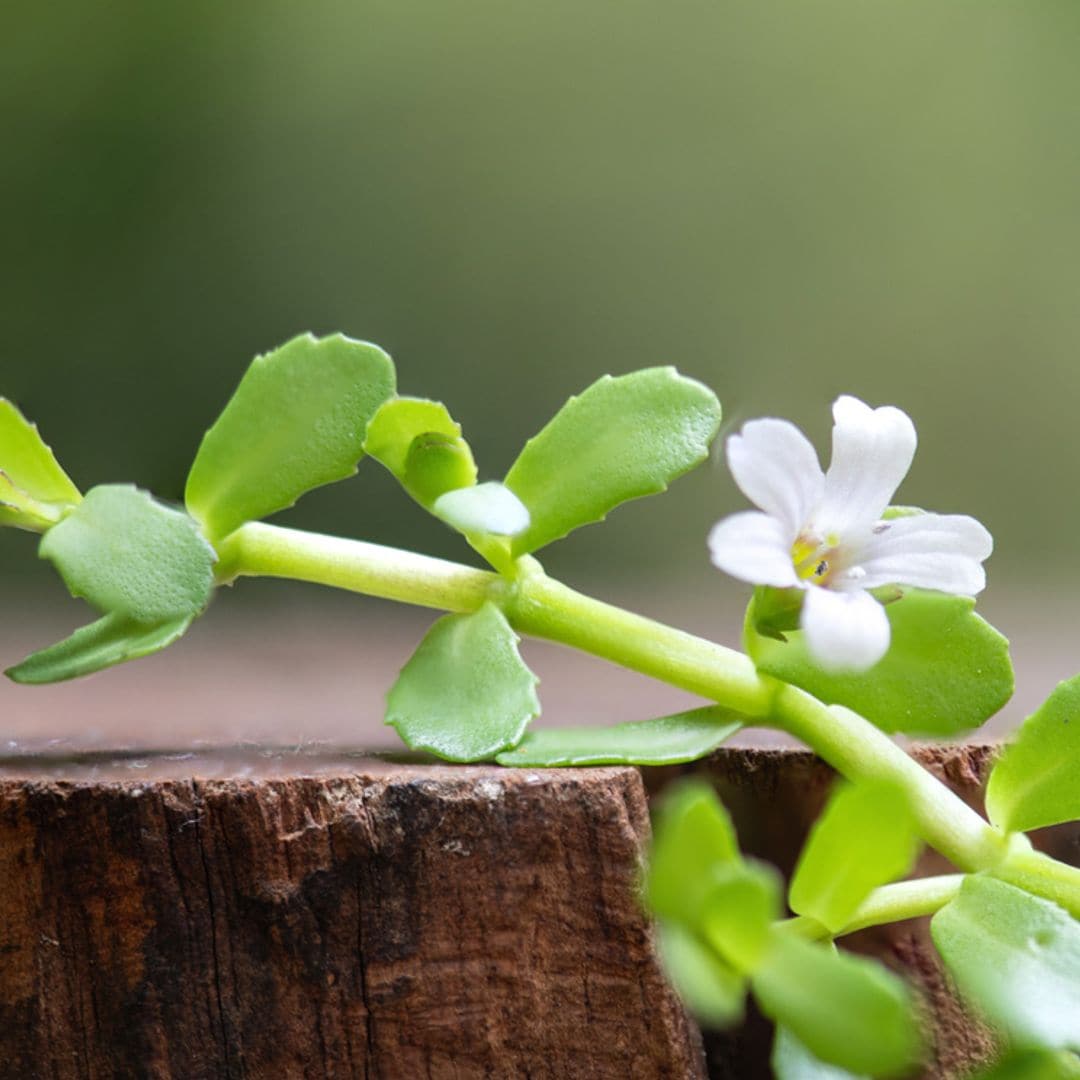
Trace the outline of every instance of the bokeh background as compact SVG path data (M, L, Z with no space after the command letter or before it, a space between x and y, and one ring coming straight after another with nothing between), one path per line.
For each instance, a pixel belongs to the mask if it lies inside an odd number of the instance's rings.
M826 449L830 402L840 391L902 406L916 419L922 446L901 500L980 516L998 538L983 610L1014 639L1021 688L1007 723L1080 665L1080 631L1071 618L1080 585L1080 96L1080 9L1074 3L994 4L973 0L702 2L367 2L147 5L121 0L7 6L0 18L0 199L4 212L0 299L0 390L34 416L79 485L127 479L176 500L198 440L253 356L306 329L370 338L395 355L403 390L444 399L464 425L485 477L497 477L565 397L603 373L671 362L717 389L730 427L761 413L792 417ZM11 745L77 733L106 747L123 735L182 743L195 737L378 740L380 698L431 616L281 583L249 582L223 597L180 645L153 659L54 690L0 686L0 716ZM574 583L731 642L737 638L743 593L707 567L703 538L713 519L743 505L719 461L680 482L663 500L643 500L548 551L545 565ZM298 524L467 559L456 538L427 519L370 463L355 480L312 494L284 517ZM34 555L33 536L0 533L6 664L88 618ZM645 715L682 698L598 664L535 645L549 722Z

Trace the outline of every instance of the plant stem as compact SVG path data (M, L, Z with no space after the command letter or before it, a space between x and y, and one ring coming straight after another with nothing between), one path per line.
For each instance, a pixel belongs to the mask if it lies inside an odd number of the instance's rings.
M807 692L785 684L776 697L774 717L778 724L805 743L842 774L850 778L894 781L908 794L919 835L960 869L973 871L996 868L1008 851L1008 837L992 826L912 758L885 733L851 710L838 706L826 706Z
M1026 849L1020 848L1008 857L994 875L1004 881L1055 902L1067 910L1076 918L1080 918L1080 868L1063 863L1030 847Z
M717 702L763 723L771 715L773 699L781 683L759 674L751 660L744 654L578 593L543 574L534 560L532 569L524 571L505 602L504 611L512 626L521 632L577 648Z
M784 920L779 925L808 938L840 937L869 927L932 914L954 898L959 893L965 874L949 874L900 882L877 888L865 899L842 929L833 934L817 920L810 917L800 916Z
M982 870L997 865L1005 851L1005 838L877 728L850 710L827 707L807 693L757 672L751 660L742 654L582 595L538 573L523 575L506 608L508 620L520 631L571 645L718 702L764 724L779 726L799 738L842 774L852 778L892 779L909 793L921 836L962 870Z
M467 612L476 610L493 591L504 587L500 576L463 565L389 547L259 523L247 523L219 544L219 560L216 573L220 583L231 583L238 576L266 576L299 580L440 610Z
M826 705L796 687L758 673L752 661L743 654L578 593L545 575L534 558L519 559L513 579L430 557L360 541L330 537L259 523L248 523L221 543L217 577L223 584L241 576L270 576L302 580L413 604L456 612L472 612L488 599L497 603L517 631L572 646L712 700L763 726L776 726L793 734L849 779L892 779L908 793L921 837L965 872L990 870L1004 879L1053 900L1080 917L1080 871L1037 853L995 829L870 722L846 708Z

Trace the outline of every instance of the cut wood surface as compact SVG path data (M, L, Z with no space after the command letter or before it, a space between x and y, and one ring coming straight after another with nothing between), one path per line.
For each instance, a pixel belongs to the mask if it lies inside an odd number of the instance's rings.
M94 779L15 778L0 781L0 1076L16 1078L419 1077L690 1077L703 1074L700 1039L665 983L637 897L640 856L648 828L644 790L634 769L537 772L321 760L309 776L284 775L280 756L271 767L254 757L243 779L183 780L197 761L147 762L139 779L116 780L99 761Z

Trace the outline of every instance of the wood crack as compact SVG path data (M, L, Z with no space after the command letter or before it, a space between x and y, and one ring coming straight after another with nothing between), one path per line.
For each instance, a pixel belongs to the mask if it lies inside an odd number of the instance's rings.
M221 980L221 967L218 940L217 921L211 872L203 835L202 820L204 812L205 801L197 779L191 781L197 815L194 824L194 831L197 848L199 853L205 881L210 930L211 959L214 991L216 999L218 1024L221 1035L221 1048L224 1064L226 1080L230 1080L234 1075L232 1069L227 1024Z
M374 1035L374 1018L368 978L368 960L364 928L365 902L363 883L363 868L358 865L355 877L356 912L357 924L357 955L359 970L361 999L364 1007L365 1017L365 1041L364 1076L365 1080L377 1080L379 1074L376 1045ZM362 789L359 796L360 806L360 817L368 834L373 851L377 846L377 842L368 817L368 809Z

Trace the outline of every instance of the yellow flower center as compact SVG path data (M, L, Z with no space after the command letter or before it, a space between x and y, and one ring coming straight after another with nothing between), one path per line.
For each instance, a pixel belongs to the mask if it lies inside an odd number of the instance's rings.
M800 535L791 548L791 555L795 571L800 580L822 586L827 585L831 576L836 569L836 537L828 537L823 540L815 536Z

